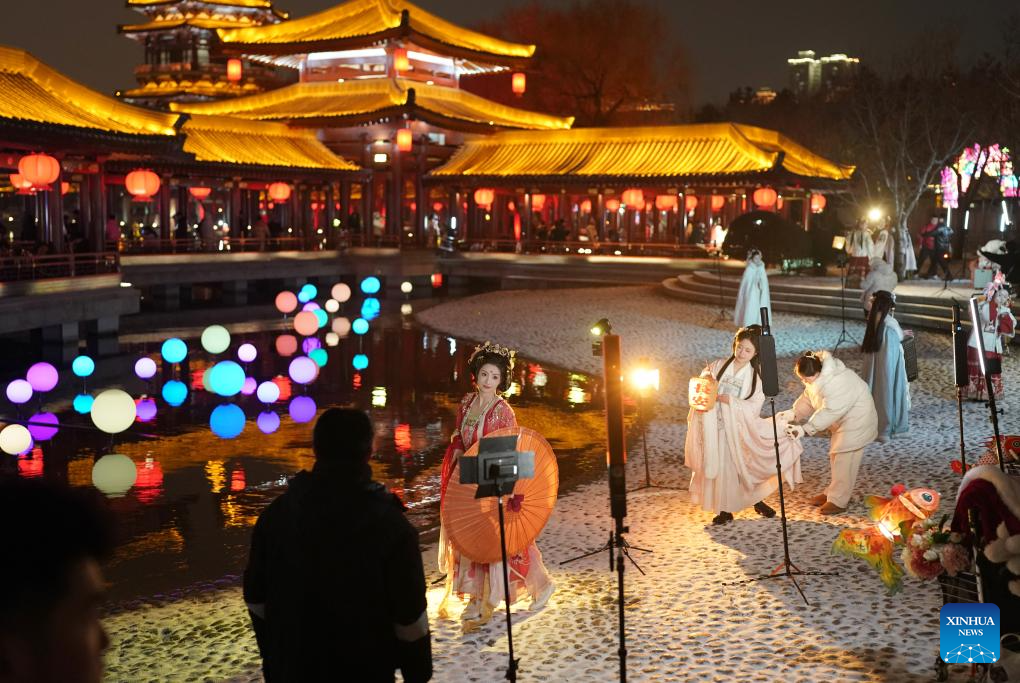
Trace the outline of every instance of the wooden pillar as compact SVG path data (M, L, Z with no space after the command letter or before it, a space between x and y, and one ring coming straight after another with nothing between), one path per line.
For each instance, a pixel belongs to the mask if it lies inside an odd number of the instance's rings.
M234 237L244 237L248 236L247 225L250 221L250 217L243 215L240 184L241 179L236 177L232 179L229 197L228 218L227 218L230 231L228 234Z
M106 241L105 228L108 215L108 210L106 197L105 174L103 167L100 163L97 173L91 176L90 195L90 201L92 205L92 229L95 236L94 243L96 251L115 250L118 245L108 245Z
M63 170L61 169L56 179L51 184L52 189L44 192L42 211L44 219L43 223L45 242L52 243L54 251L58 253L64 251L63 226L63 204L61 190L61 183L63 179Z
M400 242L403 242L403 224L402 219L403 197L403 156L395 142L392 146L392 180L391 185L392 193L388 203L387 234L398 236Z
M79 200L80 220L80 230L87 246L86 250L93 251L99 243L96 237L94 230L92 213L91 190L92 176L86 172L82 177L79 187L78 196Z
M334 226L334 220L337 216L336 203L336 193L333 181L329 181L326 185L324 201L325 205L323 233L327 238L327 244L335 244L334 235L337 230Z
M170 198L171 192L170 185L172 177L169 175L162 175L161 182L158 192L159 212L159 231L161 239L167 239L171 238L173 229L171 224L170 211Z

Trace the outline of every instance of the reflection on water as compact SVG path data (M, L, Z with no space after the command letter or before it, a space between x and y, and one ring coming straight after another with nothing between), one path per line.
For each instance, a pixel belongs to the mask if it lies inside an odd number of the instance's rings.
M165 337L155 333L130 347L125 358L97 361L97 372L83 392L81 381L62 367L60 384L37 409L54 415L60 427L48 427L27 454L3 457L1 476L44 477L78 487L93 486L93 466L105 453L123 454L134 462L134 481L124 494L110 490L109 504L118 518L119 548L108 571L114 600L146 597L239 573L244 566L250 529L263 507L284 490L288 476L312 466L311 433L316 413L332 405L354 405L370 411L376 427L376 451L372 461L373 474L403 498L410 518L422 530L437 525L440 468L461 396L470 389L467 362L474 344L383 317L374 319L367 334L338 337L346 324L324 326L312 343L305 344L280 322L245 326L246 334L234 333L230 349L215 357L203 351L197 339L186 339L190 354L179 366L166 363L159 353ZM520 423L544 434L559 455L562 487L567 488L601 473L605 463L600 388L595 379L518 359L509 394ZM136 400L139 418L128 431L113 438L92 428L87 405L101 390L122 387ZM219 361L236 358L240 344L253 344L257 352L251 362L241 362L246 378L242 392L228 399L206 391L211 369ZM308 353L320 348L318 375L310 384L295 383L291 363L302 345ZM151 380L139 379L132 370L140 356L152 359L159 366ZM328 333L337 336L324 346L318 341ZM367 306L369 314L378 314L377 301ZM4 368L12 378L24 368Z

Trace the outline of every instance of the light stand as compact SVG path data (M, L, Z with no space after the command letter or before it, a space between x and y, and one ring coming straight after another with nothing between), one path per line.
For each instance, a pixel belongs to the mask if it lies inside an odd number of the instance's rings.
M837 257L837 260L841 270L841 292L840 296L841 312L841 333L833 349L833 356L842 343L852 343L859 346L859 342L847 331L846 325L845 296L848 262L845 250L845 245L846 239L842 236L837 236L833 238L832 247L840 252Z
M996 447L998 464L1001 471L1005 472L1003 451L1003 447L999 432L998 415L991 373L986 366L986 362L984 342L984 335L978 308L977 298L972 297L969 302L972 325L978 345L979 363L981 372L984 377L988 399L988 404Z
M639 393L639 425L641 429L642 446L646 479L644 483L629 491L633 492L649 488L655 488L675 490L679 490L678 487L665 486L652 483L650 476L650 467L647 450L647 434L649 419L647 412L647 404L650 399L649 394L653 391L659 391L659 369L649 368L647 359L643 358L639 361L639 366L632 374L631 378Z
M947 294L959 297L966 296L951 288L950 285L952 281L951 263L948 254L943 254L942 257L946 262L946 271L943 280L943 284L941 288L931 296L938 297Z
M952 333L954 350L954 377L956 388L959 425L959 440L961 464L961 475L965 475L967 470L963 414L963 389L969 385L969 375L966 358L967 354L967 339L961 321L959 304L953 301Z
M730 319L730 315L725 306L723 294L723 282L721 272L721 262L723 255L721 245L718 245L714 253L716 274L717 278L717 287L719 308L716 320L717 321Z

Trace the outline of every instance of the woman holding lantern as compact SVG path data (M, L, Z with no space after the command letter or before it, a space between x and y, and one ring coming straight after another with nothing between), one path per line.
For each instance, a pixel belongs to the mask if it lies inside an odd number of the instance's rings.
M763 517L772 517L776 512L762 500L778 488L772 419L760 417L764 397L758 364L757 345L760 328L754 326L738 329L733 341L731 357L712 362L691 385L715 386L715 400L710 389L692 397L685 446L685 465L693 470L690 486L691 500L705 510L717 513L712 522L716 526L733 521L733 513L751 507ZM791 488L802 481L800 466L801 444L785 434L785 423L776 427L779 435L779 452L784 478Z

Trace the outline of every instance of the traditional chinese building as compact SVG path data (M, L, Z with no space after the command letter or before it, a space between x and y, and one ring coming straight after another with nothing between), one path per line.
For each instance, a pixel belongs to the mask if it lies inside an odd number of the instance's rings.
M274 8L270 0L127 0L128 6L144 14L146 20L142 23L118 26L119 32L143 45L145 62L134 69L138 86L121 94L128 102L164 109L169 102L205 101L251 94L279 87L297 79L293 70L240 59L228 59L219 52L217 30L274 24L286 18L287 14Z

